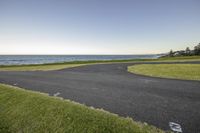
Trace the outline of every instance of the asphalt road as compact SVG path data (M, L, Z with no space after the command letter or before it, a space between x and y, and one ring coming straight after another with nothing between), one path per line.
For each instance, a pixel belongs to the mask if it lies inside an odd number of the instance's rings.
M49 93L51 95L55 94L61 97L98 108L102 108L109 111L126 117L127 116L131 117L135 120L149 123L165 130L170 130L169 122L175 122L180 124L184 133L200 133L200 81L173 80L171 79L154 78L132 74L127 72L127 65L132 65L135 63L121 63L119 64L104 64L84 66L54 71L14 72L0 72L0 83L4 83L21 87L37 91Z

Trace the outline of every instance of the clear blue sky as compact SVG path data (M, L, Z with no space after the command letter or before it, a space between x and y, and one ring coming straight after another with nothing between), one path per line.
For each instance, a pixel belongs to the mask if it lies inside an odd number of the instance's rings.
M200 0L0 0L0 54L135 54L158 53L167 52L171 49L177 50L180 49L185 49L186 46L194 47L194 45L200 42Z

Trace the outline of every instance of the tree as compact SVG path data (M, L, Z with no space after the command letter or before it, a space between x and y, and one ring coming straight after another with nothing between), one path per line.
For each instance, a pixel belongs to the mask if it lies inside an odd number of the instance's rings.
M194 54L196 55L200 55L200 42L198 45L194 47Z
M170 50L169 55L170 57L174 56L173 50Z
M189 47L187 47L185 51L186 56L187 55L191 55L191 51Z

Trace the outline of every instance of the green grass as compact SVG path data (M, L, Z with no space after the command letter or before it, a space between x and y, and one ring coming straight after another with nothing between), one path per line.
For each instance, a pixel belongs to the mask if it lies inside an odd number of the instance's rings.
M162 57L158 59L161 60L192 60L197 61L195 60L200 61L200 56L178 56L176 57Z
M108 63L122 63L143 62L177 62L194 61L200 61L200 56L182 56L180 57L166 57L155 59L138 59L120 60L111 60L103 61L105 60L96 61L98 60L88 61L78 61L68 62L58 63L44 64L26 65L11 65L7 66L1 65L0 67L0 71L42 71L57 70L67 68L76 67L86 65Z
M1 65L0 67L0 71L42 71L57 70L67 68L76 67L86 65L96 64L105 63L110 63L127 62L140 61L144 61L146 60L135 59L133 60L114 60L102 61L104 60L100 61L77 61L69 62L57 63L41 64L22 65Z
M143 65L138 65L130 66L128 67L128 71L133 73L145 75L156 77L170 78L177 79L194 80L200 80L200 64L141 64Z
M81 66L86 65L84 64L55 64L47 65L49 64L45 64L41 65L28 65L12 66L2 66L0 67L0 71L42 71L57 70L67 68L69 68Z
M6 85L0 84L0 133L10 133L8 132L16 133L76 133L164 133L161 130L149 125L136 122L129 118L124 118L108 112L101 110L87 107L83 105L67 100L62 100L61 98L51 97L45 94L29 91L15 87L10 86Z

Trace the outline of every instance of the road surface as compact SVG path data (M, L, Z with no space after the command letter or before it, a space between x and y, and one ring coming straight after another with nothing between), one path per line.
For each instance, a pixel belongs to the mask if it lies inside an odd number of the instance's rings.
M116 64L101 64L84 66L53 71L13 72L0 72L0 83L8 84L36 91L44 92L50 95L58 96L91 106L98 108L102 108L113 113L119 114L121 116L128 116L138 121L145 122L165 130L170 130L169 122L175 122L180 124L184 133L200 133L200 81L174 80L172 79L156 78L138 75L127 72L127 66L136 64L134 63L118 63Z

